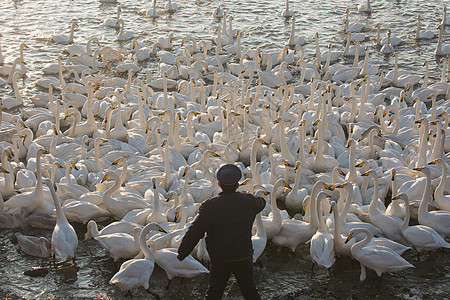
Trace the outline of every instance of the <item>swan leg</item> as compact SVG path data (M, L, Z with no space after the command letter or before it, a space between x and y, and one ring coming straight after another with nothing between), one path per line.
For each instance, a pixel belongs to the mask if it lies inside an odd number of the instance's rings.
M165 289L168 290L170 285L172 281L172 279L169 279L168 283Z
M360 280L361 282L365 280L366 278L366 270L365 266L361 263L360 262L361 269Z
M160 296L156 293L149 290L149 289L145 290L150 294L155 297L156 300L160 300Z

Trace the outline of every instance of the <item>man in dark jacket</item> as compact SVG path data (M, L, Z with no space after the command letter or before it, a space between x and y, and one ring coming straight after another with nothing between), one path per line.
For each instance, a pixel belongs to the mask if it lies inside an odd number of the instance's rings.
M178 259L182 260L189 255L201 238L206 234L206 246L211 260L210 269L210 281L206 299L221 299L231 273L233 273L239 285L241 292L245 299L260 299L253 277L253 262L252 258L253 250L251 239L252 233L252 225L256 215L265 207L266 201L261 197L256 197L248 193L236 192L242 174L238 167L230 163L221 167L217 173L218 183L222 190L220 194L203 202L195 219L185 235L178 250Z

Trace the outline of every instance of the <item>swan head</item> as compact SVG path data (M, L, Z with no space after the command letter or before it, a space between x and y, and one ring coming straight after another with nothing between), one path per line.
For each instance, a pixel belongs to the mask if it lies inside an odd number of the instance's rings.
M406 193L401 193L397 195L390 200L402 200L406 203L408 203L408 197Z
M335 201L331 201L330 204L330 212L329 213L331 214L335 208L336 204L336 202Z
M141 232L146 232L152 230L161 232L166 233L168 232L162 228L158 223L154 222L151 223L147 224L142 230ZM140 231L140 227L135 227L138 228Z

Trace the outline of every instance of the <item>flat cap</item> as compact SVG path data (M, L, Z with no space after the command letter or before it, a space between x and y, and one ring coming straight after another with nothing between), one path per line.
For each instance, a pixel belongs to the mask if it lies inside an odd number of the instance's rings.
M226 164L221 167L217 172L217 178L220 183L225 184L233 184L237 183L240 179L242 175L241 170L236 166L232 164Z

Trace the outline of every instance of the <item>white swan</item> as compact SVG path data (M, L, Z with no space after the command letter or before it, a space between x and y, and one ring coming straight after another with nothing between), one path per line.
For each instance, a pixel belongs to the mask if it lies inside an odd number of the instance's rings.
M22 95L21 96L18 86L18 82L17 84L18 77L23 77L19 72L15 72L13 76L12 77L12 81L14 93L14 97L7 97L3 98L2 102L2 106L6 109L10 109L15 108L19 106L22 106L23 102Z
M135 289L141 286L147 290L149 287L149 281L154 269L154 255L147 245L146 240L147 235L150 230L165 231L157 223L150 223L143 228L139 236L139 246L144 255L144 259L131 259L124 262L120 267L119 271L110 279L109 283L118 286L122 290L128 290Z
M418 40L423 39L433 39L435 36L434 32L430 30L421 30L421 18L419 14L417 17L417 25L416 34L415 38Z
M51 242L52 246L52 252L54 256L55 252L61 260L74 259L75 257L75 251L78 245L78 240L77 235L74 229L65 216L63 211L61 207L60 200L54 189L53 185L50 180L46 178L45 183L49 188L54 201L56 210L57 220L54 230L53 230Z
M357 8L359 12L368 13L370 13L369 14L373 12L373 10L371 6L370 0L366 0L368 1L366 3L362 2L363 3L358 4Z
M278 179L274 185L270 196L271 216L265 217L263 215L262 219L265 231L268 239L272 239L278 234L281 229L282 221L282 217L276 202L276 196L277 192L280 188L284 188L289 187L288 182L283 179Z
M291 10L289 4L289 0L286 0L285 8L282 11L281 15L287 18L293 17L295 13L295 11Z
M59 35L56 35L52 37L53 42L60 44L69 44L73 43L74 34L74 30L76 26L78 26L77 22L73 22L71 25L71 28L69 36L63 34Z
M170 284L172 279L175 277L192 278L199 275L209 273L209 270L193 257L190 255L186 257L182 262L177 259L178 252L178 248L166 248L154 251L155 262L165 271L169 281L166 290ZM152 249L152 243L150 240L150 246Z
M435 54L437 56L441 56L446 55L450 53L450 44L446 45L448 44L443 43L443 34L444 26L441 24L438 25L439 32L438 39L436 47Z
M119 5L117 8L117 14L116 18L108 18L103 20L103 25L107 27L119 28L120 24L119 19L120 21L121 8Z
M44 152L42 149L38 149L36 156L36 185L32 191L28 193L18 194L8 199L5 203L5 210L12 214L12 213L16 212L20 212L22 208L26 208L28 214L38 210L46 209L48 207L45 194L43 188L42 179L41 162L41 158Z
M133 38L133 32L128 30L125 30L124 25L124 21L125 20L121 19L117 21L120 23L120 30L116 37L116 40L121 41L125 41Z
M403 235L408 241L419 253L425 251L430 251L435 249L446 248L450 248L450 243L447 243L435 230L428 226L422 225L409 226L410 214L408 197L407 194L402 193L394 197L393 199L403 200L405 204L406 210L406 215L404 220L401 226L401 231Z
M379 189L378 182L378 176L374 170L369 170L371 176L372 174L374 185L374 189L373 198L369 208L369 214L370 222L381 230L385 236L397 242L399 242L405 245L408 245L408 241L402 236L400 228L402 221L401 219L385 214L379 210L377 206L378 202Z
M160 224L161 223L165 223L169 220L167 220L167 216L163 213L161 205L161 201L159 195L159 188L158 179L156 178L152 178L151 180L152 184L153 196L153 207L152 211L147 218L147 223L150 223L155 222Z
M252 253L253 263L254 261L254 264L264 251L267 243L267 235L263 225L262 220L261 213L258 213L255 218L256 232L251 237L253 249L253 255Z
M425 175L426 179L425 187L422 198L419 208L418 215L418 220L420 224L428 226L432 228L445 238L450 236L450 213L446 211L428 211L428 204L431 199L431 172L428 166L417 168L415 170L420 171Z
M114 192L116 192L120 187L120 183L118 175L113 171L108 171L104 176L103 181L108 180L113 180L114 184L103 193L103 202L108 211L116 218L121 219L130 211L134 209L143 209L148 207L148 203L143 199L140 201L135 197L128 197L124 196L120 197L113 197Z
M300 187L300 183L302 174L301 169L301 162L297 160L295 167L295 172L296 172L294 184L291 191L286 195L285 203L287 208L294 213L301 212L303 207L303 201L305 197L309 194L307 189L303 187L301 189Z
M296 15L292 16L292 21L291 19L292 25L290 35L288 41L288 45L293 47L294 46L298 45L301 46L305 43L305 36L303 35L295 35L295 16Z
M177 3L173 3L172 0L167 0L169 1L165 4L164 9L168 11L170 13L172 13L178 10L179 7Z
M298 247L296 246L306 243L316 233L318 226L318 221L316 205L316 199L320 189L324 187L324 182L319 180L315 184L312 191L309 199L308 212L307 212L310 216L310 223L306 222L289 218L282 220L281 229L277 235L271 239L275 245L280 246L287 247L293 251Z
M444 191L447 179L447 166L445 162L440 158L439 158L429 163L438 165L442 168L442 172L441 179L439 183L434 192L434 199L438 205L441 210L446 210L444 211L450 212L450 196L448 195L444 195Z
M334 240L333 235L328 232L324 221L322 215L321 204L326 198L326 193L322 191L317 196L317 200L316 208L318 216L319 224L317 231L311 238L310 249L310 253L312 261L318 265L325 268L329 269L333 265L335 261Z
M115 261L122 258L129 259L136 256L140 252L139 246L136 242L142 229L140 226L136 226L133 232L133 235L127 234L129 233L118 232L106 234L99 234L93 237L98 241L110 255L113 259Z
M368 230L356 228L351 230L346 241L348 241L355 235L362 233L366 235L365 239L354 244L351 248L351 253L353 257L360 262L361 268L360 281L364 281L366 278L366 267L374 270L379 277L386 272L393 272L400 271L406 268L410 268L414 266L401 257L398 253L387 247L381 246L366 247L369 243L372 237Z
M154 19L158 17L158 13L156 7L156 0L153 0L153 7L145 11L145 14L146 16Z

